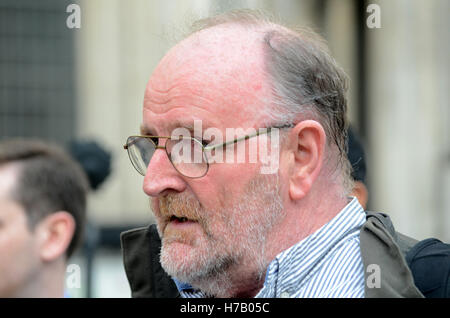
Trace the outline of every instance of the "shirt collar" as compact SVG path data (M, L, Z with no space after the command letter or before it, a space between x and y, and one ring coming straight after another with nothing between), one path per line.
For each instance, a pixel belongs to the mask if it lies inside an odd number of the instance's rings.
M312 274L316 264L338 243L346 236L353 231L359 230L365 219L365 214L364 210L356 198L352 198L350 202L331 220L316 231L298 243L277 255L274 260L270 263L266 275L265 282L263 287L256 297L281 297L283 292L288 291L292 294L300 288L306 277Z
M193 288L190 284L182 282L174 278L173 277L173 281L174 281L177 288L180 292L182 291L186 291L194 289Z

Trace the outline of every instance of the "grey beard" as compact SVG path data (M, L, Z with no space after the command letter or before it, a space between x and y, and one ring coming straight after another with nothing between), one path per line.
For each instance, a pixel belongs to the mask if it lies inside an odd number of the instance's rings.
M238 277L240 265L245 264L248 275L245 279L251 283L260 281L264 278L267 267L271 260L267 259L265 249L268 232L284 217L282 201L279 192L278 175L274 180L273 176L264 175L256 178L251 182L239 203L231 207L229 217L225 223L229 231L222 242L226 248L220 249L217 238L209 236L207 253L200 253L197 263L202 264L193 270L187 263L177 264L170 261L170 247L165 246L163 237L161 256L161 264L167 273L178 280L189 284L208 295L218 297L232 297L236 283L243 283Z

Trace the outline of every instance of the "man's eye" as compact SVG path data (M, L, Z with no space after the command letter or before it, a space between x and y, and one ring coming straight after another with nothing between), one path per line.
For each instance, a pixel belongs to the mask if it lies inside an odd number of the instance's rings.
M154 137L149 138L154 142L155 145L158 145L159 139L160 138Z

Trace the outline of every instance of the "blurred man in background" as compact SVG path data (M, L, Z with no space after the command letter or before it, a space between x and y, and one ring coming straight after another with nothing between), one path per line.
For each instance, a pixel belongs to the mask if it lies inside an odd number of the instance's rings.
M405 257L407 264L413 275L415 284L422 294L428 298L446 298L450 297L450 245L442 242L438 239L434 238L429 238L419 241L396 231L393 235L396 239L397 243ZM347 151L349 160L352 167L352 177L354 181L353 191L351 195L355 196L366 211L369 194L366 184L366 160L364 146L360 138L353 128L349 126L348 133L348 147Z
M63 297L67 259L72 255L82 235L85 220L86 198L88 183L86 176L78 164L58 148L39 141L17 139L0 142L0 297Z

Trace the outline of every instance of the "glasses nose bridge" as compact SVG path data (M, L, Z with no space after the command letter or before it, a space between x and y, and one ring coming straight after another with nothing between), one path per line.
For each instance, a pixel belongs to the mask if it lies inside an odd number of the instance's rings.
M166 147L167 143L167 140L171 139L168 137L162 137L158 136L158 145L157 143L156 145L155 141L150 139L153 144L155 150L154 151L152 156L149 161L147 165L147 167L144 177L147 173L147 171L150 165L152 165L152 162L155 163L152 159L156 156L156 150L160 149L164 151L164 153L159 155L159 156L163 156L160 158L156 160L160 162L159 164L161 164L162 157L165 157L170 162L170 166L174 167L173 166L173 164L169 154ZM159 141L160 139L164 139L164 141L161 141L162 145L159 144L160 143Z
M153 140L151 140L154 145L155 149L155 153L158 149L164 150L164 151L168 157L169 161L171 161L170 158L169 154L167 150L167 141L171 138L169 137L161 136L157 136L158 140L156 144ZM163 144L161 145L160 146L160 141L161 139L165 140L161 142ZM152 158L154 155L153 153L153 155ZM150 165L150 162L149 163Z
M150 138L155 147L155 149L165 149L165 145L166 145L168 139L170 139L170 137L162 136L145 136L146 138ZM165 140L160 143L164 144L161 146L159 145L161 140ZM157 139L156 142L152 139L154 138Z

